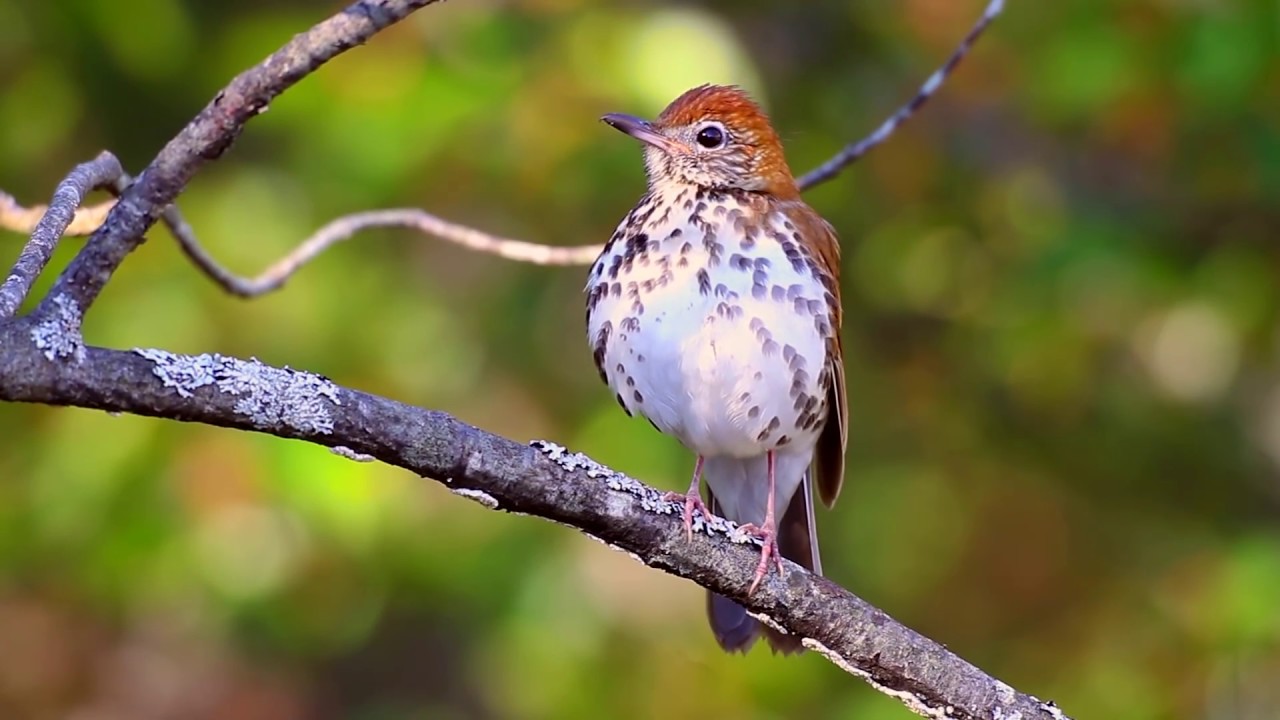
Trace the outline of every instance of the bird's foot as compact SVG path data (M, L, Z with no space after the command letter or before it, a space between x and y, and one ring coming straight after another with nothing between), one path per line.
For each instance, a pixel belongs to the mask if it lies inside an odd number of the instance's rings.
M753 581L748 591L748 595L752 595L768 572L770 559L772 558L777 567L780 578L785 575L782 556L778 547L776 531L770 528L758 526L752 523L739 526L739 530L760 539L763 543L759 562L755 571Z
M666 492L662 498L667 501L677 502L682 501L684 505L683 518L688 541L692 542L693 513L696 508L702 515L705 521L713 517L702 499L696 487L688 493Z

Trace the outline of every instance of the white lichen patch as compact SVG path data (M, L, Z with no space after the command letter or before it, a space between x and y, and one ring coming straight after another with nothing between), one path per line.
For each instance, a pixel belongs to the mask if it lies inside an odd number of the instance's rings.
M803 638L802 645L807 649L815 651L846 672L861 678L877 690L899 701L910 710L923 717L945 720L963 717L952 705L933 705L920 695L909 691L891 688L878 681L872 674L851 664L837 652L818 641L811 638Z
M586 537L596 541L610 549L624 554L642 565L647 565L648 563L643 557L633 552L593 534L582 530L574 526L564 525L580 532Z
M371 455L360 453L348 447L339 445L331 447L330 451L334 454L356 462L366 463L372 462L376 459Z
M1016 710L1010 711L1006 711L1004 706L1013 705L1017 699L1017 694L1016 690L1007 684L997 680L995 683L996 699L998 704L994 711L995 720L1023 720L1021 712Z
M80 362L85 358L85 351L81 331L82 316L78 304L71 298L62 293L52 298L57 311L37 323L29 330L34 343L50 361L67 358Z
M337 386L324 377L307 372L269 366L254 359L247 361L216 354L180 355L157 349L135 348L134 352L154 363L153 373L163 384L183 397L191 397L197 389L214 385L219 391L236 397L234 411L248 417L261 426L284 425L305 433L328 434L333 430L332 406L340 404Z
M478 503L491 510L496 510L500 507L497 499L484 491L466 488L451 488L452 492L459 496L470 499Z
M1043 701L1033 697L1033 698L1039 705L1040 710L1046 713L1053 720L1072 720L1052 701Z
M665 499L663 493L637 480L604 466L581 453L572 453L562 446L549 441L538 440L532 442L531 446L543 453L551 460L567 471L573 472L580 471L590 478L601 480L612 490L628 494L638 499L643 510L657 514L682 516L683 503ZM738 543L761 545L759 539L748 533L740 533L736 524L717 516L705 517L696 511L693 516L693 530L710 536L723 535Z

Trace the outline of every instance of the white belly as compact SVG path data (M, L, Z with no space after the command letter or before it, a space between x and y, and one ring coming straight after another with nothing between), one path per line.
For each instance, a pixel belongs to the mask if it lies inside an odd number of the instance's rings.
M825 406L822 383L830 328L824 289L808 265L767 232L744 245L733 228L732 214L708 218L698 225L650 224L644 252L619 265L612 280L609 271L625 244L617 241L592 270L589 291L603 282L605 288L589 309L588 331L605 378L627 411L648 418L659 430L677 437L686 447L703 456L752 457L785 446L801 451L815 444ZM781 214L767 218L768 228L779 237L790 237L789 225Z

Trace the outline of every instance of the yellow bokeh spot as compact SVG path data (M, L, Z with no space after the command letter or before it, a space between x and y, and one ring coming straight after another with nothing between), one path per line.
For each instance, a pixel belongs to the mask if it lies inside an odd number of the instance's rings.
M654 114L687 89L706 83L735 84L742 86L764 105L760 80L748 55L727 24L711 14L691 9L668 9L655 12L637 24L637 28L626 48L625 66L629 72L632 87L645 103L647 111Z

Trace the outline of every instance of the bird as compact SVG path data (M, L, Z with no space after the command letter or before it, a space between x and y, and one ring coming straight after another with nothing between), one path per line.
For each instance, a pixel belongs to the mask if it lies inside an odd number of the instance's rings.
M840 248L835 229L802 199L779 138L762 108L738 86L706 84L684 91L652 121L621 113L605 114L600 120L642 143L648 189L617 227L589 271L585 288L587 337L599 373L627 415L644 417L660 432L673 437L696 456L688 493L667 493L668 499L683 501L685 531L692 540L693 512L721 514L761 540L762 550L748 593L753 593L774 563L782 574L782 556L821 575L812 492L831 508L842 487L847 436L847 415L841 341ZM747 652L763 632L775 653L800 651L800 639L759 623L738 603L709 591L706 610L715 639L726 652ZM705 502L700 494L701 479L708 485Z

